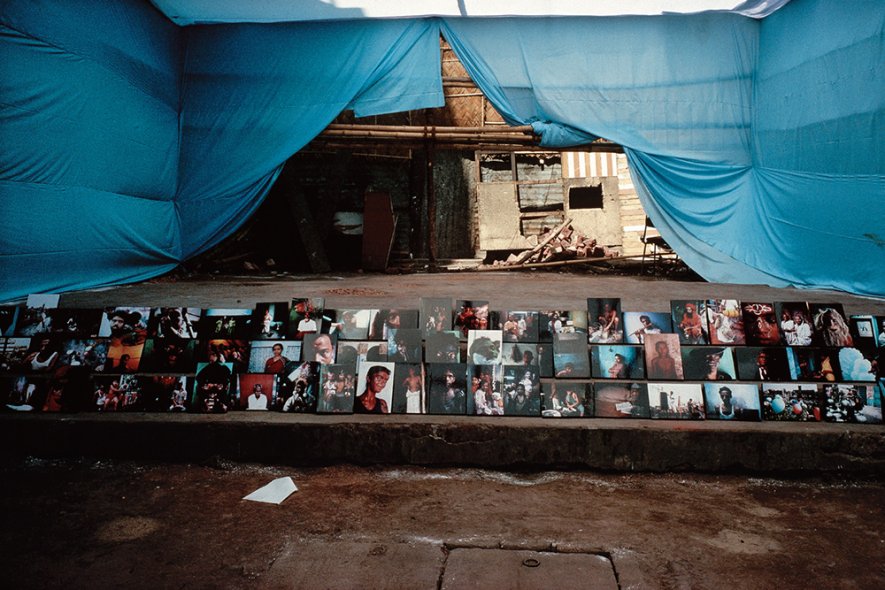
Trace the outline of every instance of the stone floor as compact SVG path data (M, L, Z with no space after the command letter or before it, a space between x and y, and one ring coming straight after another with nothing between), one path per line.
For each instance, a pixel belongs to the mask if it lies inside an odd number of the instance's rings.
M879 482L696 475L609 474L585 472L506 473L492 470L406 467L363 468L343 465L313 470L219 462L196 465L98 461L46 461L32 459L0 466L0 569L7 588L448 588L663 588L885 588L885 485ZM300 489L278 506L245 501L241 498L279 476L291 476ZM126 445L123 437L107 441L107 445Z

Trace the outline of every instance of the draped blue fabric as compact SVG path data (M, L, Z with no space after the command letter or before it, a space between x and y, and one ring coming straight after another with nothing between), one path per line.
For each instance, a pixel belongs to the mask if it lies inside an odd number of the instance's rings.
M106 283L140 280L175 267L178 257L178 220L174 200L178 169L179 135L180 31L149 5L136 0L118 2L29 0L4 2L0 8L0 237L0 301L36 292L55 292Z
M431 20L379 21L206 26L186 29L188 50L184 68L180 178L177 196L182 225L182 250L185 258L213 246L241 224L258 206L287 159L322 131L343 109L352 108L357 116L443 105L438 24Z
M442 106L438 38L441 29L483 91L511 124L532 124L547 146L571 146L602 136L626 146L636 186L648 214L686 261L709 280L834 288L859 293L885 296L885 67L885 2L870 0L835 3L822 0L795 0L761 21L729 13L628 17L359 20L176 27L146 0L4 0L0 12L0 299L134 281L162 273L234 232L260 204L286 160L348 107L359 115Z
M346 107L360 115L442 106L443 100L440 72L438 23L431 20L394 20L304 24L280 24L177 28L144 0L103 1L11 0L0 8L0 302L35 292L54 292L141 280L167 272L179 262L217 243L241 225L262 201L286 159L313 138Z
M885 297L885 161L882 154L885 135L885 50L885 2L828 3L822 0L795 0L761 22L726 14L560 19L445 19L443 32L473 78L510 124L532 124L549 147L576 145L600 135L625 146L638 192L649 216L688 264L710 281L837 289Z

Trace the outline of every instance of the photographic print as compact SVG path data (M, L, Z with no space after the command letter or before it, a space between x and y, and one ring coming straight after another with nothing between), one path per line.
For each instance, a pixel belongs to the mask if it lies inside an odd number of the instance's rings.
M706 418L702 389L701 385L684 383L647 383L649 415L653 419L675 419L702 420Z
M19 314L14 333L16 336L29 337L51 333L52 328L52 319L48 310L55 309L58 305L59 295L55 294L43 295L33 294L28 296L27 302L24 308Z
M537 311L501 311L497 312L493 312L491 325L493 329L497 329L502 330L504 342L521 342L530 343L538 341L538 337L539 315Z
M588 331L588 319L587 312L582 310L554 310L539 312L539 342L553 342L555 335L559 334L574 333L581 333L586 340Z
M103 313L102 309L82 309L54 308L47 311L51 319L51 333L55 335L69 336L94 337L98 334L102 320Z
M468 333L468 344L467 357L470 364L481 365L500 364L502 357L502 343L503 336L501 330L470 330Z
M290 361L300 360L302 341L289 341L255 340L250 343L248 373L280 374Z
M471 330L490 330L489 313L489 301L464 300L460 300L456 302L455 310L454 329L458 331L461 340L466 340Z
M93 400L95 410L99 412L141 411L143 407L141 396L141 386L138 375L118 375L116 376L95 376L93 380L94 391Z
M794 381L824 381L823 374L821 370L820 361L818 350L811 348L801 348L787 348L787 365L790 371L790 378ZM829 374L833 374L832 367ZM836 356L838 363L838 350Z
M317 406L317 413L325 414L336 413L344 413L349 414L353 412L353 408L356 386L356 374L353 365L334 364L332 365L320 365L319 386L320 396Z
M739 301L734 299L707 299L704 308L706 316L710 343L716 345L742 345L746 343L741 305Z
M579 333L563 333L554 335L553 349L555 378L590 378L590 366L588 348L585 336Z
M22 306L0 306L0 337L12 337L16 332L16 326L19 315L22 310Z
M502 392L503 369L501 365L482 364L484 365L469 365L471 384L467 404L467 413L473 415L495 416L504 415L504 398Z
M253 340L270 339L276 340L285 339L288 333L289 308L287 302L262 302L257 303L250 320L249 331L251 332L250 336Z
M29 294L26 300L26 307L31 309L42 308L49 309L58 307L60 296L59 294Z
M391 413L421 414L426 412L424 405L425 398L424 383L424 372L423 365L419 363L395 363L395 370L396 378L394 382L393 397L393 403L391 409Z
M592 375L597 378L610 379L645 379L645 372L642 346L618 345L591 345L591 353Z
M738 384L704 383L704 394L706 401L706 411L708 419L746 421L761 421L760 401L758 385L754 384Z
M201 320L202 308L184 307L157 307L152 309L148 323L148 337L162 339L166 338L193 339L197 338L199 334L198 329Z
M561 332L563 324L562 316L563 312L559 310L544 310L539 312L539 342L548 342L552 343L554 334Z
M147 412L165 412L180 413L188 411L189 403L188 395L189 387L189 378L184 375L139 375L138 380L142 401L142 409Z
M702 313L702 300L672 300L670 303L672 324L681 344L694 345L705 344L709 342L706 318Z
M722 381L734 380L737 375L731 348L725 347L706 346L704 347L682 347L682 353L683 365L685 378L691 380Z
M822 399L817 384L811 383L763 383L762 388L762 403L763 419L767 421L821 421L823 416L822 411Z
M239 408L249 411L266 411L270 409L272 401L274 397L274 389L276 381L276 377L271 374L239 374L238 378Z
M46 394L41 403L37 400L35 395L31 403L38 402L34 407L35 411L48 412L61 412L65 407L65 393L68 386L67 378L50 378L45 382Z
M534 343L505 342L502 344L502 364L507 365L531 365L538 364L538 345Z
M421 298L420 303L420 318L421 326L425 333L425 337L429 337L432 333L451 331L452 327L453 304L451 299L445 298Z
M810 314L812 318L813 330L813 341L815 345L825 347L842 347L853 346L853 339L841 304L835 303L811 303L810 308Z
M276 394L272 401L272 409L287 413L314 413L318 407L319 385L319 372L322 365L316 362L308 361L304 362L289 362L281 373L277 375L277 385Z
M595 416L607 418L649 418L650 414L647 384L643 383L631 382L633 383L595 383Z
M777 318L775 314L773 304L762 302L742 302L742 315L747 345L755 346L776 346L780 344L780 336Z
M134 373L138 371L145 344L144 341L133 344L124 344L125 340L115 339L112 338L108 349L107 360L105 364L105 372L112 373Z
M778 317L782 343L788 346L810 346L812 342L812 325L807 302L775 302L775 312Z
M216 351L209 349L209 362L199 362L197 366L191 403L191 410L196 412L209 413L226 413L232 405L231 391L233 372L233 365L229 362L222 362Z
M323 298L293 298L290 307L288 325L289 337L302 341L305 335L319 333L323 319L323 312L325 302Z
M244 308L211 308L203 311L199 332L200 338L205 340L212 339L245 339L249 337L253 310Z
M144 373L188 374L194 372L196 363L195 356L196 341L191 339L185 340L169 337L161 339L147 339L142 352L141 360L138 366L138 371Z
M378 310L361 309L345 309L335 311L335 325L336 327L335 332L340 340L368 340L369 324L370 320L373 314L378 312Z
M431 333L426 336L425 347L425 363L457 363L461 361L459 337L458 332L449 330L451 331L440 331Z
M881 324L873 315L853 315L849 317L850 333L853 339L855 346L861 347L874 348L879 346L879 340L880 334L879 329ZM883 344L885 344L885 338L883 338Z
M418 320L418 310L396 309L383 309L381 310L372 310L370 317L368 340L384 340L390 342L398 329L419 329Z
M882 423L882 400L877 388L871 385L839 384L826 384L822 386L825 406L825 421L829 422L848 423L877 424Z
M644 346L645 350L646 372L649 379L683 380L684 376L679 338L677 334L651 334L646 336Z
M786 350L790 375L795 380L806 380L832 382L837 380L841 374L841 368L839 362L839 348L826 348L822 349L810 348L789 348Z
M427 365L427 394L426 405L428 414L459 415L465 415L467 406L466 399L468 368L466 364L458 363L440 363Z
M670 318L669 314L658 312L624 312L623 314L625 337L625 342L629 344L644 344L645 336L648 334L672 333Z
M548 378L554 377L554 352L552 343L539 343L537 346L537 355L535 356L536 362L539 367L541 377Z
M878 348L885 348L885 316L875 316L875 325L878 326L878 334L876 342Z
M739 347L734 349L736 356L738 379L750 381L782 381L789 380L789 368L787 360L786 350L782 348Z
M378 362L374 363L365 363L360 366L357 379L357 395L354 400L353 410L355 414L389 414L393 399L393 386L395 378L395 364L388 362Z
M586 381L577 381L567 382L562 381L558 382L542 383L543 406L541 414L546 418L571 418L592 417L594 413L593 383Z
M55 370L56 366L60 361L61 353L60 347L61 343L58 339L46 335L32 338L31 339L27 354L21 366L28 372L37 373L50 373Z
M29 368L26 364L26 358L28 357L31 340L30 338L22 338L12 337L10 338L0 338L0 373L28 372Z
M414 363L421 363L423 358L422 332L418 329L409 329L399 328L392 337L392 341L388 343L388 355L387 360L391 362Z
M336 361L336 353L337 339L335 335L323 334L306 334L303 336L302 353L302 361L313 361L322 364L334 364Z
M18 375L14 376L0 376L0 400L3 410L9 412L30 412L41 411L46 400L50 379L44 376L27 376Z
M854 381L875 382L877 378L877 369L879 361L878 356L878 350L874 348L861 349L852 347L841 348L838 353L839 363L843 381Z
M359 342L353 341L339 341L337 347L336 364L350 366L353 371L357 371L360 365L366 362L384 362L388 360L388 346L386 342L368 341Z
M103 315L98 333L98 337L110 337L125 346L131 346L143 344L147 335L147 325L150 312L150 308L144 307L107 307Z
M620 343L624 341L624 329L622 323L621 302L620 298L587 298L588 340L592 343Z
M229 363L234 373L247 373L249 365L249 342L244 339L214 339L210 340L200 340L197 356L197 361L209 361L211 355L215 354L219 363Z
M541 385L539 368L535 367L504 367L503 380L504 416L541 416Z

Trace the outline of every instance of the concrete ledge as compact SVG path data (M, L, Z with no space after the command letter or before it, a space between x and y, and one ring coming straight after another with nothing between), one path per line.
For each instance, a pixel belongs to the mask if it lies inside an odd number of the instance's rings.
M413 416L330 416L241 413L220 416L144 414L0 415L0 455L7 460L25 457L84 457L192 462L218 457L236 461L311 466L347 463L366 465L376 464L451 465L501 469L591 469L628 472L744 472L766 474L836 474L879 477L885 476L885 429L882 425L694 422L638 420L497 418Z

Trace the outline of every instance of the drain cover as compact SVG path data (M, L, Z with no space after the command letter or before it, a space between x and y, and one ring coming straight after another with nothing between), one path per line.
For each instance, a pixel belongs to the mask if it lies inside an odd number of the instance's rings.
M573 554L491 549L467 549L453 549L447 559L442 582L442 590L485 588L554 589L583 587L601 590L617 590L618 586L611 561L606 557L594 554Z

